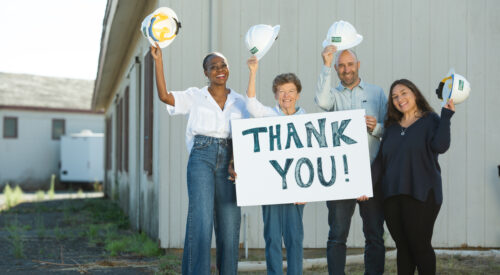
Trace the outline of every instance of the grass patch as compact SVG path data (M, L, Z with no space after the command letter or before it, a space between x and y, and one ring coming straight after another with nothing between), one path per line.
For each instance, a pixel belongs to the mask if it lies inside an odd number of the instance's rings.
M139 234L135 234L121 237L118 239L106 239L105 249L109 252L111 256L116 256L121 253L131 253L135 254L139 256L143 256L147 257L158 256L162 254L162 250L158 247L159 246L143 233Z
M116 203L111 202L104 199L87 201L84 206L82 210L88 213L92 224L106 224L111 223L116 225L118 229L129 229L129 222L128 218L119 207Z
M181 259L176 255L172 254L168 254L163 256L161 256L159 261L158 272L156 272L156 274L161 275L171 275L180 274L181 272Z

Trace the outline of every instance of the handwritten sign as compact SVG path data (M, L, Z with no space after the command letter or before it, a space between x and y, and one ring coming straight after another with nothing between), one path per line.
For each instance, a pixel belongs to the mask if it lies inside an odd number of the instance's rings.
M237 173L236 188L238 206L262 205L348 199L355 198L365 195L372 198L372 187L366 125L364 116L365 110L357 110L259 118L231 120L235 169Z

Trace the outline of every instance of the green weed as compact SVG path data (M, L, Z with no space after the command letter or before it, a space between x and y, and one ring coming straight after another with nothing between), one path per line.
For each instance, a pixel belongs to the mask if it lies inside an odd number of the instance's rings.
M159 264L158 268L159 268L158 272L156 272L156 274L161 275L169 275L180 274L181 272L181 261L177 255L169 254L168 254L161 257L160 256Z
M143 233L139 234L135 234L121 237L121 238L113 240L106 240L105 249L110 252L111 256L115 256L121 253L131 253L135 254L139 256L144 256L148 257L157 256L161 255L162 252L158 245Z
M54 192L55 186L55 181L56 177L55 174L52 174L51 178L50 187L48 191L47 192L48 197L49 195L49 199L53 199L55 194L55 190Z
M7 183L3 191L4 197L5 195L6 208L9 209L14 206L18 204L22 201L23 193L22 189L17 184L13 191L12 189L8 183Z
M36 201L39 202L44 200L45 199L45 195L44 191L40 190L39 189L36 193Z
M37 235L40 238L44 238L46 233L43 217L40 212L37 212L36 216L35 217L35 223Z
M64 239L67 239L68 236L65 234L63 230L61 230L59 226L56 226L54 229L54 234L57 240L60 241Z
M8 231L10 236L8 240L11 244L13 248L13 253L14 257L19 258L23 258L25 257L24 252L24 241L22 236L23 230L19 225L18 223L17 214L14 219L9 226L6 227L7 231Z

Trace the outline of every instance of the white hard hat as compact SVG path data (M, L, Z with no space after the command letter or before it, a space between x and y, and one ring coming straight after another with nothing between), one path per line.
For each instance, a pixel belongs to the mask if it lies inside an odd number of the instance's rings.
M179 31L181 25L176 14L172 9L165 7L161 7L156 10L144 19L141 25L141 31L145 37L149 40L150 44L154 46L156 41L160 47L163 48L167 46L173 42Z
M245 42L246 46L250 53L255 55L259 60L264 56L271 47L276 39L277 39L280 28L280 25L273 26L262 24L251 26L251 28L247 31L245 38Z
M329 45L334 45L337 47L337 51L348 49L356 46L362 42L363 36L357 33L355 28L348 22L340 20L341 21L334 22L329 29L326 38L322 44L323 48Z
M436 93L439 99L442 99L442 107L446 104L449 99L453 99L454 104L459 104L466 100L468 97L471 89L470 84L463 76L455 73L453 67L448 73L446 77L440 82L438 88L436 89Z

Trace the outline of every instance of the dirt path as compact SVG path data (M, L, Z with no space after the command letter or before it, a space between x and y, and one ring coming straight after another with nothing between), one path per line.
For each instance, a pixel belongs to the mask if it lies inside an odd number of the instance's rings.
M106 246L113 240L115 245L119 245L122 237L139 235L128 229L127 220L115 204L102 198L92 198L80 199L75 195L70 198L46 201L22 203L0 213L0 274L53 274L57 272L61 274L153 274L158 266L158 257L154 256L147 257L139 256L135 253L126 253L110 249L106 250ZM113 250L117 255L111 256Z

